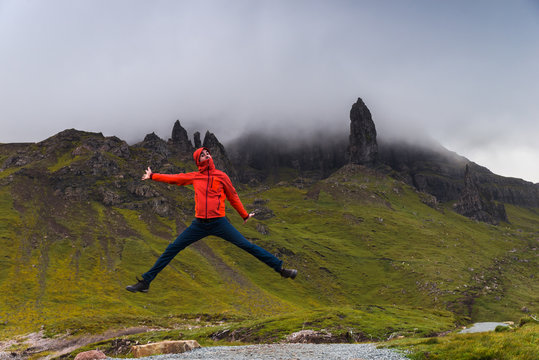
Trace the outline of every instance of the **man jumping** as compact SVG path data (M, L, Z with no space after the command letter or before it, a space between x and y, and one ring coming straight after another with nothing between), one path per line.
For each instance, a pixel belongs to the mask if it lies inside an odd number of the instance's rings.
M215 168L211 155L208 149L204 147L196 150L193 155L195 161L198 167L198 172L174 174L161 174L155 173L148 167L141 180L151 180L173 184L181 186L186 185L193 185L195 192L195 218L189 227L178 236L174 242L170 244L148 272L144 273L137 283L126 287L129 292L147 292L150 284L161 270L163 270L176 255L187 246L205 237L212 235L220 237L230 242L251 254L279 273L282 277L294 279L298 270L282 268L282 261L264 249L250 242L237 230L230 223L225 217L225 197L244 220L245 224L255 213L248 214L244 208L239 197L228 176L223 172Z

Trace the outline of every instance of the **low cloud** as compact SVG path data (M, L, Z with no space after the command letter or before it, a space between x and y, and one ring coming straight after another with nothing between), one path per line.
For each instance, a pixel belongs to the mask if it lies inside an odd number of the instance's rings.
M422 132L474 161L476 155L507 177L515 170L530 168L525 155L517 156L511 149L519 148L536 158L535 134L539 133L539 108L534 97L539 91L539 68L539 29L537 6L530 2L509 3L500 1L434 3L420 0L412 3L367 1L231 1L165 1L154 3L139 1L105 1L77 2L54 0L47 3L8 1L0 2L0 52L9 55L0 57L2 142L39 141L63 129L72 128L119 136L131 143L140 141L146 133L154 131L163 138L169 138L174 120L179 119L188 130L212 131L225 143L249 131L299 133L315 129L336 132L349 130L349 109L360 96L370 108L380 136L410 138ZM499 154L514 154L511 168L495 161L506 157ZM526 180L539 181L539 169L526 173Z

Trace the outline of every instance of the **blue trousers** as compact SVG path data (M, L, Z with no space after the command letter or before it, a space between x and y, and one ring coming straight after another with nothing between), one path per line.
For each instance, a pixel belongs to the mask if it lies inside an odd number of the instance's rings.
M149 283L155 278L160 271L164 269L177 254L186 247L195 242L205 237L212 235L220 237L228 241L251 254L278 272L281 268L283 262L275 256L264 249L250 242L235 228L230 223L225 217L217 218L210 222L204 222L198 219L193 220L192 224L176 238L176 240L168 246L164 252L157 260L151 269L142 275L143 279Z

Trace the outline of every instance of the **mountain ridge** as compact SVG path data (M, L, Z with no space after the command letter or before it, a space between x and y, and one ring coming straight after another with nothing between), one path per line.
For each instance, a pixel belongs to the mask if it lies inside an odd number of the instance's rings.
M312 326L326 312L336 331L348 332L337 323L345 320L353 333L368 333L377 338L388 338L396 329L410 335L419 327L422 334L445 331L470 320L509 320L539 310L536 294L539 290L536 278L539 218L537 208L505 203L507 219L497 226L471 220L453 211L453 200L443 201L397 177L405 173L417 180L429 166L396 171L385 164L344 164L324 178L318 168L288 167L277 161L269 173L260 175L260 169L238 169L238 179L250 172L261 177L253 182L235 183L246 208L259 214L245 225L229 206L227 218L249 239L272 252L300 271L294 283L284 281L253 258L217 238L208 238L180 253L162 273L147 294L130 294L123 288L148 268L174 237L193 220L193 189L139 180L147 165L160 172L197 171L191 156L176 149L183 136L169 142L151 134L137 144L129 145L122 139L70 129L37 143L0 145L0 264L4 270L0 275L0 336L43 329L47 334L99 332L112 328L145 325L170 328L196 316L233 319L276 318L310 319L275 326L268 338L279 340L286 330ZM381 318L391 312L391 326L364 324L362 312L373 308ZM422 312L435 319L428 326L420 322ZM214 154L226 162L227 148ZM347 159L344 155L327 161ZM304 156L307 162L316 157ZM412 312L415 321L407 320Z

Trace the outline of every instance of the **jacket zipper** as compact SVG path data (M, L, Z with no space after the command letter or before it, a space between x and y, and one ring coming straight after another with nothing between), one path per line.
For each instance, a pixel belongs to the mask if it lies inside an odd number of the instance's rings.
M210 171L208 168L208 177L206 193L206 204L205 209L206 215L205 217L207 220L208 216L208 199L209 189L210 175Z

